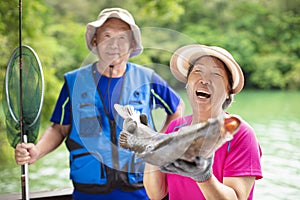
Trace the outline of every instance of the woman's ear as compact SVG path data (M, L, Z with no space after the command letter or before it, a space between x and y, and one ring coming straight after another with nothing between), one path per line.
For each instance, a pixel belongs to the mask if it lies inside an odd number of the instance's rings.
M225 101L222 106L223 110L224 110L229 107L231 103L232 103L234 99L234 95L232 94L230 94L225 100Z

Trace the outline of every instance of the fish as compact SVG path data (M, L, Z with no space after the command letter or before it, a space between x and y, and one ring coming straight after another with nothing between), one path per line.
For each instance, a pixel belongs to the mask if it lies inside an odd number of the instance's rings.
M227 141L231 140L240 127L241 121L238 116L232 115L221 115L216 118L212 118L204 122L182 127L177 131L169 133L170 134L160 133L155 131L140 121L140 113L134 110L132 106L128 105L122 106L118 104L115 104L115 108L119 115L124 119L123 128L119 136L119 145L123 148L132 151L146 162L158 166L162 166L178 159L182 159L189 162L193 162L200 157L208 158L211 157L218 148Z

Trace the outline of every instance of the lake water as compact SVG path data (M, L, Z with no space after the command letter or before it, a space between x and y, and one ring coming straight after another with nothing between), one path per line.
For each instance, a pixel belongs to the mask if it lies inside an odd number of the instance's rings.
M263 151L262 163L264 179L256 181L255 195L255 199L272 199L277 200L290 199L299 199L300 193L300 108L299 104L300 96L300 92L283 92L261 91L244 91L235 97L235 101L229 109L229 112L237 114L244 118L254 129ZM68 178L69 169L67 151L63 145L52 153L48 155L29 167L29 177L30 191L38 191L59 188L67 188L72 186ZM12 155L7 162L0 164L0 193L11 193L20 192L20 167L15 164ZM13 154L13 149L9 146L7 150Z

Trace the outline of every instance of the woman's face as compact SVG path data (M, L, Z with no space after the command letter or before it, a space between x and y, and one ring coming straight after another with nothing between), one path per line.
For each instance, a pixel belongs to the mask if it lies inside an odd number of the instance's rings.
M193 68L188 77L187 84L187 94L192 107L193 113L200 114L202 118L206 118L217 117L222 111L222 105L229 94L228 93L229 83L227 75L224 64L218 58L210 56L204 56L196 61Z

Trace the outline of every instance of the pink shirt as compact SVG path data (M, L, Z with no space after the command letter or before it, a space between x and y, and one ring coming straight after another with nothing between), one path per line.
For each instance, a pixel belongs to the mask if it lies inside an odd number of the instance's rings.
M262 154L260 146L256 138L254 131L249 124L242 120L240 128L231 141L223 144L215 153L213 167L213 173L218 180L222 183L223 177L254 176L258 179L262 179L262 171L260 161ZM169 192L169 200L182 200L205 199L200 189L194 180L190 178L174 174L167 174L167 180ZM171 122L168 127L166 133L177 131L182 126L190 125L192 120L192 116L190 115L185 117L176 119ZM253 195L254 185L248 198L248 199L252 199Z

